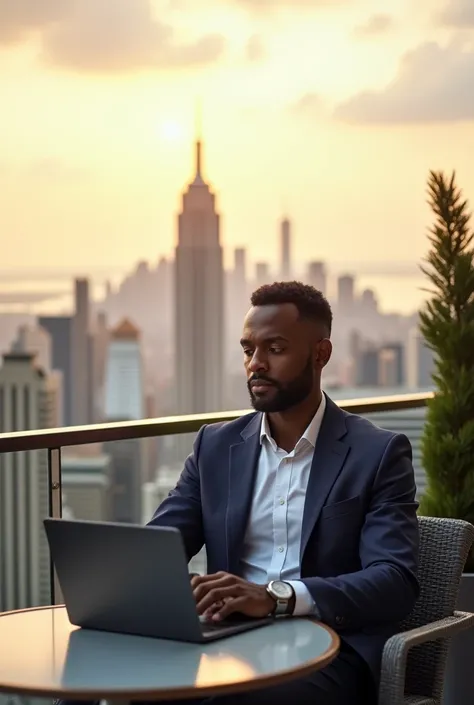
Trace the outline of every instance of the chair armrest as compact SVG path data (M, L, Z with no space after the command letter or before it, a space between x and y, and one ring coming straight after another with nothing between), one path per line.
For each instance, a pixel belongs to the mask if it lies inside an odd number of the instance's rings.
M396 634L389 638L385 644L382 657L378 705L402 705L404 698L407 655L410 649L419 644L450 638L462 631L474 626L474 614L456 611L453 615L404 632Z

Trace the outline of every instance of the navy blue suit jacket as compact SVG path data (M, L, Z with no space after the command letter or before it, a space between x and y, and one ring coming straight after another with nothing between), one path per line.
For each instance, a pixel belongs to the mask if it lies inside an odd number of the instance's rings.
M315 448L305 502L301 543L301 577L317 605L323 622L332 627L367 661L376 679L379 673L381 654L385 640L397 630L398 622L410 614L418 595L417 569L419 540L411 446L406 436L378 428L364 418L344 412L328 398L325 414ZM238 575L242 548L260 449L261 414L253 413L232 422L205 426L199 432L176 487L157 510L150 524L180 528L189 560L206 545L209 572L226 571Z

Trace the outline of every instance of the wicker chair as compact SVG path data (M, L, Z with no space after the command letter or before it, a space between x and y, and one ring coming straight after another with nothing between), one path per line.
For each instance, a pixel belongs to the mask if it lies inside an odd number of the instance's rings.
M401 624L400 632L388 639L383 651L379 695L379 705L439 705L442 697L448 650L450 639L457 633L474 625L474 614L455 611L456 602L462 573L468 553L474 541L474 527L465 521L450 519L420 517L420 558L418 575L421 589L420 596L410 617Z

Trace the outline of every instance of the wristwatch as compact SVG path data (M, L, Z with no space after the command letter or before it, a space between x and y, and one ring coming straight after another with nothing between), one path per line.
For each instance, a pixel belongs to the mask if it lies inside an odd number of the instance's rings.
M290 584L284 581L275 580L269 582L266 587L266 589L269 594L276 602L276 608L273 614L276 615L286 615L290 613L291 602L294 597L294 589Z

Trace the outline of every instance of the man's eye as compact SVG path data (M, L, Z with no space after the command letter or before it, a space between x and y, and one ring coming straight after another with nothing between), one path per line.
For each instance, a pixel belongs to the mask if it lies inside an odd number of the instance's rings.
M243 351L244 355L248 357L253 355L253 351L249 349L243 349Z
M270 349L270 352L274 354L279 354L283 352L283 349L279 347L275 347L273 345Z

